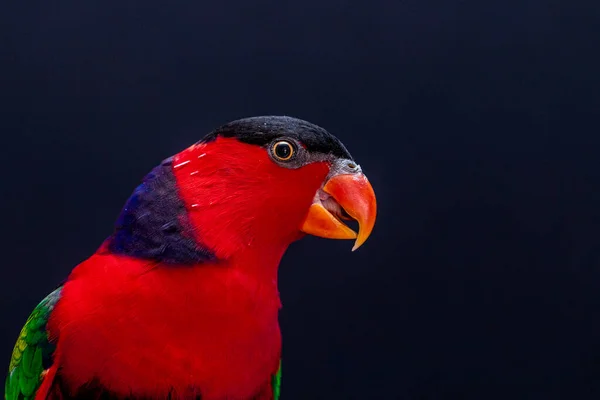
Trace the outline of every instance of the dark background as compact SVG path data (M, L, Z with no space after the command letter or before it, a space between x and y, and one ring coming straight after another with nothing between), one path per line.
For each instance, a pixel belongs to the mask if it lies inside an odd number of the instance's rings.
M289 114L320 124L342 139L369 176L378 195L379 219L372 237L360 251L350 253L351 243L309 238L293 245L282 262L280 281L284 343L283 399L585 399L600 395L600 168L598 119L600 115L600 4L596 1L544 1L420 0L355 2L342 0L191 2L61 0L41 2L7 1L0 6L0 92L2 249L0 358L7 362L15 339L30 310L107 236L125 200L143 176L162 159L185 148L222 123L248 115Z

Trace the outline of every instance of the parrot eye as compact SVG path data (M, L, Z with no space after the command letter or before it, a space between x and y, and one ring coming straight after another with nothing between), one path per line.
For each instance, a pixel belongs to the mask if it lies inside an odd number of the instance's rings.
M288 161L294 156L295 152L295 148L290 142L286 141L279 141L274 143L272 147L272 153L275 158L280 161Z

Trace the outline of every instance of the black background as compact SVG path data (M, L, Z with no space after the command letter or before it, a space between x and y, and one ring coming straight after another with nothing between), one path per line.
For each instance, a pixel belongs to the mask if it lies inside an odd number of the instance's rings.
M597 1L375 0L368 2L334 0L191 2L65 0L44 2L6 1L0 7L0 92L2 249L0 358L8 362L12 346L29 312L76 264L90 255L110 232L123 203L140 180L156 163L188 146L220 124L241 117L266 114L294 115L325 127L344 142L370 178L378 196L379 216L374 234L362 249L351 254L351 243L308 238L291 246L282 263L280 277L284 342L283 399L585 399L600 395L600 171L598 118L600 114L600 6Z

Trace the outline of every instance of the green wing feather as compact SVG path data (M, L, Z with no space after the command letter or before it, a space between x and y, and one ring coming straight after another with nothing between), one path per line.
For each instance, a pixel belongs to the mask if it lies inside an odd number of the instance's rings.
M59 298L62 288L58 288L39 303L33 311L22 329L12 354L9 369L9 374L5 383L5 400L28 400L33 399L42 381L42 375L49 365L55 347L49 342L46 327L49 316Z
M279 365L279 366L277 371L275 375L272 376L272 381L271 381L273 393L273 398L274 400L278 400L280 396L281 378L281 359Z

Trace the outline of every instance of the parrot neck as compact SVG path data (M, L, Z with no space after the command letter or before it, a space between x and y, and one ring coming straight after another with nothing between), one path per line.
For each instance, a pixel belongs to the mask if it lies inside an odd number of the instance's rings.
M108 248L112 253L138 258L154 260L167 264L192 265L200 263L214 261L215 257L213 253L200 244L195 238L185 207L179 195L172 167L172 158L166 160L150 172L136 189L126 203L117 221L114 234L107 241Z
M114 254L168 265L185 267L225 263L269 280L276 280L278 264L290 243L304 236L299 229L314 196L329 170L325 163L317 163L305 168L304 175L294 178L287 169L275 166L264 149L258 146L240 143L233 139L218 139L211 143L195 145L165 161L149 173L128 200L116 224L115 232L105 243L106 250Z
M208 209L190 216L190 212L194 207L186 205L174 173L173 159L167 159L148 174L127 201L117 221L115 231L101 247L100 253L109 253L158 262L164 265L192 267L200 267L215 263L224 264L242 273L257 278L269 285L276 285L278 265L289 244L294 238L280 237L270 229L274 224L269 224L268 215L262 224L254 224L255 219L249 221L241 233L231 232L239 227L239 221L235 220L235 212L231 213L223 212L215 213ZM210 238L215 238L209 247L203 243L205 234ZM267 227L264 234L257 230ZM215 252L207 250L215 248Z
M262 286L266 288L271 288L278 296L278 284L277 284L279 264L288 246L275 247L271 246L269 247L254 247L237 253L229 257L226 264L231 268L248 277L254 279Z

